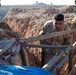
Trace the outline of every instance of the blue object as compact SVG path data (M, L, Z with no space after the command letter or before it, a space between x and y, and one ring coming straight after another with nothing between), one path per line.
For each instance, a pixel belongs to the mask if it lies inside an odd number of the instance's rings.
M40 68L29 66L16 66L4 65L0 65L0 75L53 75L51 73Z

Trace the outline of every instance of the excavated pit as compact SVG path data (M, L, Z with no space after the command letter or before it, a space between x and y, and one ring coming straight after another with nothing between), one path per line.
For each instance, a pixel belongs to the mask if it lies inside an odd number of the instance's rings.
M37 8L25 9L27 8L23 9L19 8L14 8L9 11L8 12L3 19L1 23L0 21L0 28L4 30L9 30L9 32L5 34L7 34L7 36L5 36L5 35L1 33L0 38L1 40L5 38L3 37L8 37L6 38L12 37L9 39L13 38L16 38L16 36L15 32L18 32L20 36L20 38L27 38L31 37L38 36L40 31L41 31L43 24L48 20L53 19L53 17L56 13L63 12L65 15L65 23L67 20L68 24L72 25L72 28L76 28L74 23L71 22L74 17L74 15L71 11L71 13L69 13L72 9L70 9L70 11L68 6L67 9L65 12L60 9L50 8ZM31 66L42 67L42 61L41 48L37 48L27 47L26 48L21 45L21 49L20 51L16 56L16 65L24 65ZM39 44L39 41L35 41L37 42L30 42L28 43L35 44ZM76 56L73 58L73 65L76 64L75 62ZM61 69L61 75L63 74L63 71L62 70L66 67L64 64L63 69ZM73 39L74 37L73 43L76 39L76 35L74 32L74 36ZM74 55L76 55L75 53L76 49L74 51ZM67 15L66 13L68 9L68 13ZM67 70L66 71L65 70L66 74L67 75ZM71 15L69 16L68 14L69 14ZM67 64L66 61L65 63Z

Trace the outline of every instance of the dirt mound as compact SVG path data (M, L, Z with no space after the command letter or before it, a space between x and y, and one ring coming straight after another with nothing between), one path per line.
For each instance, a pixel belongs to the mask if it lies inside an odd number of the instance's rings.
M73 13L74 9L74 6L64 6L57 9L62 13Z
M14 33L9 26L9 25L4 22L0 22L0 40L4 39L5 38L12 39L10 38L15 38L16 36L15 37ZM12 34L12 35L11 36L11 34Z
M65 8L65 7L57 9L53 8L37 8L25 9L27 8L23 9L19 8L14 8L9 11L5 16L2 21L2 22L7 24L12 30L12 31L17 32L20 34L20 38L26 38L33 37L39 35L39 33L41 30L44 23L48 20L52 19L53 21L53 17L56 13L63 12L64 12L64 14L66 18L66 19L68 22L68 23L72 21L73 17L70 16L73 16L75 15L73 14L69 16L70 15L67 16L66 12L71 12L70 7L66 7L66 11ZM41 67L42 64L41 63L42 58L41 60L42 56L41 58L41 49L39 48L32 48L28 47L24 52L28 59L27 62L29 63L26 65L33 65L34 66ZM38 42L34 42L32 43L37 44L40 42L36 41ZM71 17L70 20L69 17Z
M14 8L9 11L3 19L2 21L8 24L13 31L15 31L19 32L21 37L32 37L38 35L39 31L40 31L43 24L48 20L53 19L53 16L57 13L61 12L65 10L65 12L68 11L69 13L68 9L70 9L69 5L68 7L63 7L58 9L60 10L53 8L37 8L25 9L27 8L23 9L19 8ZM70 15L68 18L69 20Z
M20 34L20 38L24 38L33 37L39 35L40 30L41 32L42 27L45 22L46 21L51 19L49 18L53 19L53 13L52 15L53 11L55 13L59 12L55 9L53 8L34 8L28 9L24 8L26 9L16 8L14 8L10 10L5 16L2 21L3 22L4 22L9 25L9 27L13 30L11 31L18 32ZM37 48L29 48L29 50L27 50L27 52L28 60L27 60L29 64L28 65L40 66L39 67L41 66L41 49ZM33 42L36 44L38 44L38 42ZM30 58L31 56L31 60Z

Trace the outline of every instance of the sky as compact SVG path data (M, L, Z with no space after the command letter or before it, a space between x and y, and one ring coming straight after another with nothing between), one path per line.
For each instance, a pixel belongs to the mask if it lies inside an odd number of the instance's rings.
M53 3L51 4L62 5L74 5L74 2L75 0L1 0L1 5L26 5L35 4L36 2L37 1L40 3L41 2L42 3L49 4Z

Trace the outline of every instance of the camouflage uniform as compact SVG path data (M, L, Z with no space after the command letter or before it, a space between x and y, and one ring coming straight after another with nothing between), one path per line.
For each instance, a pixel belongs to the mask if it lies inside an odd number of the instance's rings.
M72 44L72 37L69 33L68 35L64 35L51 38L45 40L41 40L40 43L41 44L54 45L67 45ZM58 32L55 28L55 21L47 21L43 26L43 31L39 34L41 35L50 34L48 33ZM42 51L43 49L42 53L43 51L43 58L44 56L43 64L47 63L50 59L57 51L56 49L54 50L44 49L43 47ZM64 24L61 30L62 31L71 30L71 27L69 25L65 24ZM50 55L50 56L49 57L49 55Z

